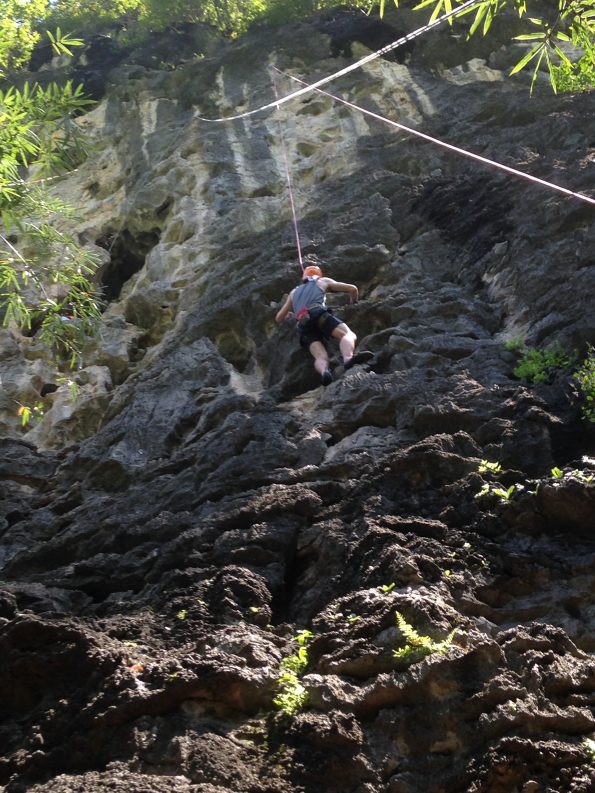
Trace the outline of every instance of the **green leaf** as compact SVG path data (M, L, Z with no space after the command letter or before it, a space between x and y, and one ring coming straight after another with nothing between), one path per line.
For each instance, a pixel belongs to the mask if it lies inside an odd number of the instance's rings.
M542 48L542 45L534 48L521 59L512 69L509 73L510 76L518 72L528 63L535 57L538 55Z
M567 66L571 66L571 62L570 60L564 52L556 45L552 45L553 49L559 57L561 61L567 65Z
M534 70L530 86L530 93L532 93L535 81L536 81L541 63L545 54L547 53L547 47L544 43L541 48L541 51L537 60Z
M519 41L524 40L543 40L543 33L534 33L532 34L522 34L514 37L514 39Z
M546 49L545 52L546 61L548 68L549 77L553 92L556 94L557 92L557 86L555 72L553 68L553 65L550 54L549 49Z
M468 37L471 37L476 31L484 18L485 17L489 7L487 3L482 3L477 9L476 14L469 31ZM485 26L484 28L484 34L485 32Z
M304 630L300 630L296 636L296 640L300 646L307 644L313 636L312 632L306 629L302 629Z

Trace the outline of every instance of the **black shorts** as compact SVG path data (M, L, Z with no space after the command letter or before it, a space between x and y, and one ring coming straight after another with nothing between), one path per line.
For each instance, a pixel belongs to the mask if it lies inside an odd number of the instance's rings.
M332 337L332 333L336 327L342 324L341 320L334 316L327 310L314 309L307 323L298 323L299 344L307 350L313 342L318 341L323 343Z

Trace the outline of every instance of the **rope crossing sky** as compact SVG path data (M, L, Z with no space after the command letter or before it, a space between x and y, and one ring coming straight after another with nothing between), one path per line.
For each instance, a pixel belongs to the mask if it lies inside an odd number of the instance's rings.
M545 180L456 146L394 121L326 91L316 88L317 92L345 105L357 111L405 132L421 138L439 146L498 169L541 185L586 202L595 205L595 199ZM303 85L308 85L304 81L294 76L285 73L274 67L273 68L279 73Z
M407 133L423 139L433 144L482 163L590 204L595 206L595 199L561 186L469 151L399 123L388 118L321 89L320 87L394 50L447 20L453 16L478 4L479 0L468 0L463 4L423 26L348 66L332 74L313 83L309 83L272 66L270 68L302 85L302 88L280 98L273 79L275 100L248 111L239 114L212 119L204 118L196 114L194 118L207 123L218 123L246 118L274 108L278 109L281 105L311 92L316 91L359 112ZM283 141L283 148L286 176L288 183L294 228L301 265L303 269L291 182L287 152ZM280 132L282 136L281 122L279 121Z
M270 109L277 108L283 104L318 88L334 80L359 68L373 60L379 58L439 25L452 17L477 4L482 0L467 0L463 4L412 32L340 70L311 84L306 84L303 88L281 98L263 105L257 108L235 115L211 119L198 116L194 116L203 122L217 123L245 118Z

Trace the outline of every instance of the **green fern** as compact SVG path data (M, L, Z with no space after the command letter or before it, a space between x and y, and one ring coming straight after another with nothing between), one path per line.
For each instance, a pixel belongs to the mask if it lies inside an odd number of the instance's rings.
M297 653L282 659L279 668L279 675L276 682L280 691L273 701L274 705L286 715L292 716L305 705L308 699L308 693L300 680L309 663L307 645L313 635L309 630L302 630L295 636L299 646Z
M405 646L393 651L393 654L396 659L408 661L410 663L414 663L422 659L428 655L436 652L442 654L447 653L457 629L452 630L445 639L439 642L434 641L430 636L425 636L421 635L408 623L400 612L396 612L396 619L397 625L406 640Z

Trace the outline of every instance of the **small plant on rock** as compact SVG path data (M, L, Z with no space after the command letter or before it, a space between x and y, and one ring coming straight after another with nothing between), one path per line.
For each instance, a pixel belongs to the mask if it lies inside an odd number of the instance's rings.
M510 501L517 489L522 489L520 485L514 484L507 488L496 488L493 490L494 494L498 496L502 500L506 502Z
M292 716L306 704L308 697L308 693L300 681L300 678L304 673L308 665L308 654L307 645L313 635L310 630L302 630L296 636L296 640L299 646L297 653L281 660L279 670L280 674L276 681L280 692L273 701L276 707L288 716Z
M562 92L579 92L593 90L594 57L592 52L586 54L577 61L569 64L563 61L557 66L553 67L558 90Z
M476 499L491 495L497 496L501 502L506 503L510 502L513 496L517 490L522 490L524 486L517 484L513 484L507 488L504 487L498 484L493 484L485 483L482 488L475 496Z
M575 359L573 355L566 352L557 341L540 350L536 348L527 348L513 371L515 376L532 384L545 383L551 380L556 370L563 369L568 369L573 366Z
M71 378L64 376L56 378L56 382L69 387L71 400L72 402L76 401L79 391L79 386L77 382Z
M577 470L573 470L570 475L572 477L586 484L591 484L595 478L593 474L587 474L583 471Z
M595 423L595 348L589 345L587 356L580 367L576 371L573 376L578 385L579 389L584 400L584 404L581 408L581 416L588 421Z
M504 346L507 351L512 352L523 352L526 348L524 337L520 336L516 336L509 339L505 342Z
M491 462L487 460L482 459L478 467L478 473L500 473L502 469L501 463L497 462Z
M393 654L396 659L408 661L410 663L414 663L422 659L428 655L437 652L442 654L446 653L452 642L457 629L453 629L444 640L437 642L433 640L430 636L422 636L408 623L400 612L396 612L396 619L397 625L406 640L405 646L393 651Z
M582 742L583 746L591 761L591 762L595 762L595 740L585 737Z
M37 403L31 406L19 403L19 407L17 413L21 420L21 426L25 430L33 419L39 422L43 419L45 408L43 401L38 401Z

